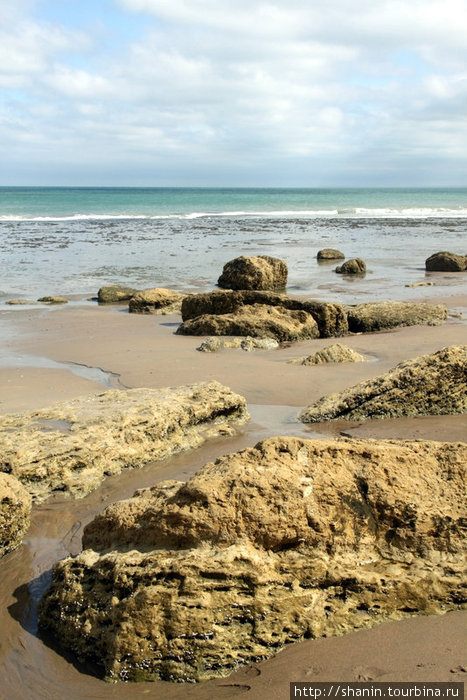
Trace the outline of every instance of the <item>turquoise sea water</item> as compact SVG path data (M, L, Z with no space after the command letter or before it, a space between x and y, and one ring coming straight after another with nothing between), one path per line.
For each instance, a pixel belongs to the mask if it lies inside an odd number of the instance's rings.
M289 269L289 292L352 303L373 298L399 298L411 296L404 284L426 280L424 260L439 249L467 254L467 189L385 189L131 188L54 188L2 187L0 191L0 253L2 264L0 300L16 297L32 299L48 294L95 294L103 284L127 284L140 289L159 286L203 291L213 289L225 262L240 255L271 254L287 261ZM333 271L335 266L317 264L316 252L323 247L337 247L348 257L363 257L370 272L362 279L344 279ZM443 294L448 286L458 292L465 283L465 275L437 276L432 294Z

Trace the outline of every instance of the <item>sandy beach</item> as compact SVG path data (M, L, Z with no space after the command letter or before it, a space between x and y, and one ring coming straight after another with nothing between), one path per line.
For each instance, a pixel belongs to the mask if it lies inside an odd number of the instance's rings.
M288 697L290 681L356 680L427 681L464 681L467 675L466 638L467 612L457 611L434 617L408 617L336 638L319 639L290 645L272 659L239 670L229 678L195 685L160 683L108 685L65 656L61 656L38 639L35 606L46 584L48 571L57 559L80 551L82 528L107 504L130 496L136 489L167 478L184 480L206 462L274 435L296 435L314 438L345 434L354 437L466 441L467 415L367 421L361 424L342 421L305 426L296 419L298 411L328 393L338 391L384 373L403 360L466 342L467 294L458 294L435 301L448 305L448 320L441 326L413 326L386 332L353 335L342 339L345 344L369 358L369 362L309 367L288 364L288 360L315 352L336 340L331 338L302 341L274 350L247 351L228 349L215 353L196 352L201 338L174 335L181 315L159 316L128 314L126 306L102 306L77 298L64 307L0 311L0 323L9 325L0 366L0 412L4 414L38 409L60 401L113 388L159 388L215 379L246 398L251 419L234 437L216 438L197 450L106 479L102 487L85 498L75 501L54 497L33 509L31 528L22 546L2 559L0 667L0 697L5 700L118 697L219 698L241 695L260 700ZM420 291L420 300L429 301L429 290Z

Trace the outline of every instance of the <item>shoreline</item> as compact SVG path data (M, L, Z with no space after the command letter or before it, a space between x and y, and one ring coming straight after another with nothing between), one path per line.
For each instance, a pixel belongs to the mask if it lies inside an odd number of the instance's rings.
M0 643L0 697L10 700L35 698L138 697L196 698L233 697L243 694L256 700L288 697L288 681L358 680L463 681L467 678L462 642L467 616L466 611L431 617L422 616L387 622L340 637L324 638L289 645L274 658L242 668L230 677L194 685L159 682L109 685L79 668L35 637L34 607L46 583L51 564L67 554L80 552L80 535L85 524L109 503L128 497L138 488L169 478L185 479L207 461L251 445L268 436L294 434L316 438L347 433L353 437L458 441L467 431L467 415L369 421L359 425L345 421L305 426L295 419L300 409L323 396L386 372L401 361L466 341L467 294L453 294L444 300L449 309L463 310L464 319L451 317L441 326L413 326L382 332L346 336L338 340L370 358L368 363L306 367L288 364L288 360L314 352L336 341L332 338L302 341L274 350L224 350L212 354L195 351L203 338L173 335L180 315L159 316L127 314L125 307L74 303L50 311L40 308L7 312L10 331L2 350L17 366L0 365L0 413L26 412L81 395L99 393L107 389L102 382L71 373L70 362L116 375L123 387L159 388L215 379L245 397L253 418L232 438L216 438L197 450L173 456L160 463L110 477L99 489L83 499L72 501L55 497L34 508L31 527L23 545L2 559L2 619L3 639ZM59 366L21 366L21 357L46 358ZM420 300L430 301L428 288L419 290Z

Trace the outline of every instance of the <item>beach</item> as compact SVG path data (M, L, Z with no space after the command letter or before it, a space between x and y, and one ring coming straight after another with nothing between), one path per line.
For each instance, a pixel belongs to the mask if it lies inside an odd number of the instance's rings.
M38 639L36 605L47 583L51 565L65 555L79 553L82 528L108 504L130 496L137 489L168 478L185 480L204 463L273 435L292 435L319 438L343 434L358 437L454 441L465 440L467 421L466 415L438 416L369 421L359 424L341 420L307 426L297 420L298 410L322 396L384 373L399 362L466 341L467 294L435 298L444 302L451 314L442 326L412 326L384 332L351 335L344 339L345 344L372 359L366 363L306 367L289 364L288 360L311 353L334 342L332 338L300 341L275 350L244 351L230 348L216 353L197 352L201 338L173 334L181 321L179 313L161 316L128 314L126 305L102 306L75 298L69 306L1 311L7 315L10 331L2 351L16 360L16 366L2 366L0 402L2 413L22 412L114 387L118 390L136 387L158 388L216 379L245 397L252 419L232 437L218 437L198 449L107 479L101 488L82 499L72 500L55 496L33 508L32 525L22 546L2 559L2 624L0 696L12 700L18 698L156 697L181 698L234 697L242 693L259 700L288 697L288 681L355 680L459 681L465 679L465 611L432 617L409 617L351 633L341 638L318 639L289 646L272 659L240 669L230 677L199 684L148 683L107 685L66 655L62 656ZM419 289L420 300L431 301L429 288ZM48 359L41 368L38 358ZM99 368L93 380L92 369Z

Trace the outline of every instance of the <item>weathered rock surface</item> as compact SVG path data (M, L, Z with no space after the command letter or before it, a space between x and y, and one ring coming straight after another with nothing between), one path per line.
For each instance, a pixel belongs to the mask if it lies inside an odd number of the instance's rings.
M424 324L429 325L440 325L447 317L447 307L442 304L438 304L386 301L361 304L347 308L348 323L350 332L371 332L388 329L400 326L407 326Z
M205 339L197 349L198 351L210 353L219 351L226 348L233 349L237 349L238 348L248 352L258 349L264 349L269 350L279 348L279 343L275 339L269 338L254 338L250 337L234 338L229 340L218 337L210 337Z
M401 363L384 375L360 383L342 392L323 397L318 402L302 411L298 417L305 423L321 422L334 419L362 420L370 418L391 418L407 416L460 414L467 413L467 345L447 347L435 353L418 357Z
M330 260L345 259L345 254L340 251L336 249L330 249L329 248L318 251L317 256L318 261L322 260L323 261Z
M467 511L465 493L467 444L434 442L314 440L277 437L204 466L187 483L167 482L137 492L132 499L111 505L85 529L82 545L88 549L55 565L51 587L41 605L40 628L53 634L61 645L79 657L101 664L105 676L113 680L199 680L226 675L240 665L270 657L288 643L308 637L339 635L356 628L373 626L382 620L452 609L467 600L465 568Z
M467 270L467 255L459 255L445 251L440 251L427 258L425 262L425 267L427 271L463 271Z
M244 307L255 305L265 305L273 307L281 307L293 311L304 311L312 316L318 325L320 337L338 337L348 334L347 314L342 304L300 299L270 292L254 291L246 291L218 291L210 293L196 294L184 299L182 305L182 318L184 322L204 315L216 315L232 313Z
M15 477L9 474L0 473L0 557L17 547L20 543L26 532L29 527L30 521L31 504L32 500L27 491Z
M342 274L366 274L366 263L360 258L355 258L347 261L340 266L336 267L335 272Z
M45 296L40 298L36 301L43 303L52 305L57 304L64 304L68 303L68 299L64 297L60 296Z
M129 301L129 313L157 314L170 313L180 310L183 299L186 295L179 292L163 288L153 288L138 292L131 297Z
M22 299L18 298L20 299L13 299L5 301L5 304L12 305L34 305L38 304L38 302L34 300Z
M280 259L269 256L252 256L250 257L242 256L228 262L224 266L223 271L218 280L218 286L223 288L237 290L269 290L282 289L286 287L288 274L287 264Z
M281 307L267 306L260 303L241 307L232 313L216 315L207 314L184 322L177 330L177 334L193 335L249 336L263 338L273 338L280 342L319 337L318 325L312 316L308 312L291 310Z
M334 343L311 355L305 357L297 358L290 360L288 363L308 366L313 365L329 363L365 362L367 358L350 348L339 343Z
M116 285L102 286L98 291L98 303L102 304L109 303L119 303L129 301L133 295L134 295L140 290L128 287Z
M125 468L138 467L148 462L165 458L171 454L199 446L209 437L233 433L233 424L247 421L245 399L217 382L206 382L176 388L115 390L62 403L47 409L23 415L16 414L0 418L0 472L10 473L20 480L35 500L43 500L56 490L75 497L81 497L98 487L105 476L118 473Z

